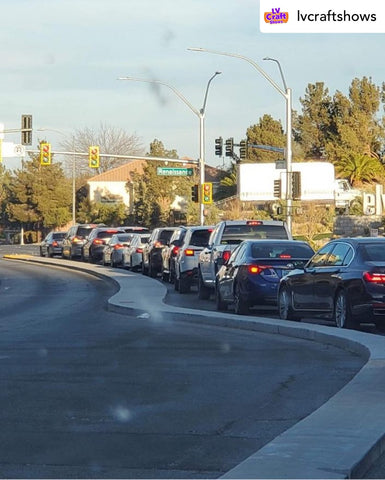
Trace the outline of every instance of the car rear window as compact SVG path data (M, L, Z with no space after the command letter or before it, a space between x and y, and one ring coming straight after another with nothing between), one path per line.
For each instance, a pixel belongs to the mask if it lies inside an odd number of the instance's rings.
M53 238L56 239L63 239L66 234L66 232L59 232L57 233L53 233Z
M89 235L91 231L94 227L78 227L77 231L76 236L81 237L85 237Z
M119 233L117 230L107 230L105 231L101 231L97 233L97 238L103 238L101 239L107 238L111 238L112 236L113 235Z
M159 239L162 243L165 243L169 241L174 231L172 230L164 230L160 232Z
M288 239L288 235L284 225L248 224L241 225L226 225L222 237L221 244L238 244L247 239Z
M378 261L385 262L385 245L382 241L381 243L363 244L360 247L361 254L363 258L364 261Z
M191 238L189 243L190 245L195 246L206 247L208 244L209 239L212 232L212 230L197 230L192 232Z
M278 244L274 244L270 245L263 244L261 245L257 244L253 244L251 250L252 257L256 259L266 258L287 259L310 259L314 253L311 247L303 244L297 245Z

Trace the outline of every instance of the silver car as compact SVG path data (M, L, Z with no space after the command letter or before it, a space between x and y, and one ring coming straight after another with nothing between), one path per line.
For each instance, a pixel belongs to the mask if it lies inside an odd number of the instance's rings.
M102 261L103 265L111 264L111 267L123 266L123 256L124 252L130 245L133 234L121 233L117 233L112 236L103 249L103 256Z
M174 288L181 293L186 293L190 291L190 287L197 284L198 262L200 253L207 245L214 226L194 226L192 227L188 227L182 243L175 258L175 275Z
M142 266L142 254L143 246L147 243L151 233L138 233L133 235L129 246L123 250L123 267L128 268L132 270L141 270Z

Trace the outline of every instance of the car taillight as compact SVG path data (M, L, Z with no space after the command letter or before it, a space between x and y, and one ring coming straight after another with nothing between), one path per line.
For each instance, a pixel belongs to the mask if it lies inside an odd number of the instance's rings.
M157 240L154 244L155 249L156 248L160 248L164 246L163 245L162 242L158 241Z
M385 273L367 272L366 271L363 275L363 277L365 281L370 283L385 284Z
M254 225L262 225L263 223L262 221L252 220L248 221L245 223L248 225L256 226Z
M143 248L136 248L136 253L142 253L143 252Z
M229 250L224 250L222 254L222 258L224 262L227 262L229 259L231 255L231 251Z
M194 256L195 252L193 249L185 249L184 252L185 256Z
M176 256L180 248L179 246L174 246L172 249L172 255Z
M53 241L52 244L52 246L57 247L58 246L58 242L57 241Z
M280 253L279 258L284 259L288 259L292 258L290 254L281 254Z
M248 273L253 274L259 274L264 270L269 269L272 267L263 265L262 266L258 265L248 265Z
M93 240L93 244L96 245L101 245L105 243L105 241L101 239L96 238L96 239Z
M80 237L75 236L72 241L73 243L77 243L82 241L82 238Z
M123 248L123 245L121 244L116 244L114 247L115 250L122 248Z

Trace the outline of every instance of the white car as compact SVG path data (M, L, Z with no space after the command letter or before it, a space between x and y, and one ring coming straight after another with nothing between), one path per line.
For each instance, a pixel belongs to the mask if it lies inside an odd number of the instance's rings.
M123 255L125 250L129 247L133 234L120 233L114 234L105 246L103 250L103 256L102 261L103 265L108 265L109 263L112 267L123 266Z
M175 258L175 275L174 288L181 293L185 293L189 292L191 286L197 284L198 262L200 252L207 246L211 234L214 229L214 226L195 226L191 227L188 227L182 245L181 245Z
M142 266L142 254L143 246L147 243L151 233L138 233L136 234L132 234L132 238L130 244L123 252L123 267L128 268L132 270L141 270Z

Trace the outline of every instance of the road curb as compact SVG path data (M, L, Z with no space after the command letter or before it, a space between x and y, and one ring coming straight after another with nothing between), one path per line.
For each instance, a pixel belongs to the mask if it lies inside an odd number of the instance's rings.
M385 337L349 330L341 330L327 326L227 314L182 308L164 304L167 288L156 280L141 275L100 266L69 261L58 264L56 260L36 257L4 256L12 260L28 261L57 267L74 269L112 280L119 286L119 291L108 300L108 310L158 320L165 318L224 327L245 329L294 337L330 345L351 351L365 358L367 362L352 380L318 409L292 427L287 430L221 477L226 479L241 478L267 479L282 478L330 479L361 478L369 467L385 451ZM143 302L141 298L144 289L152 296Z

